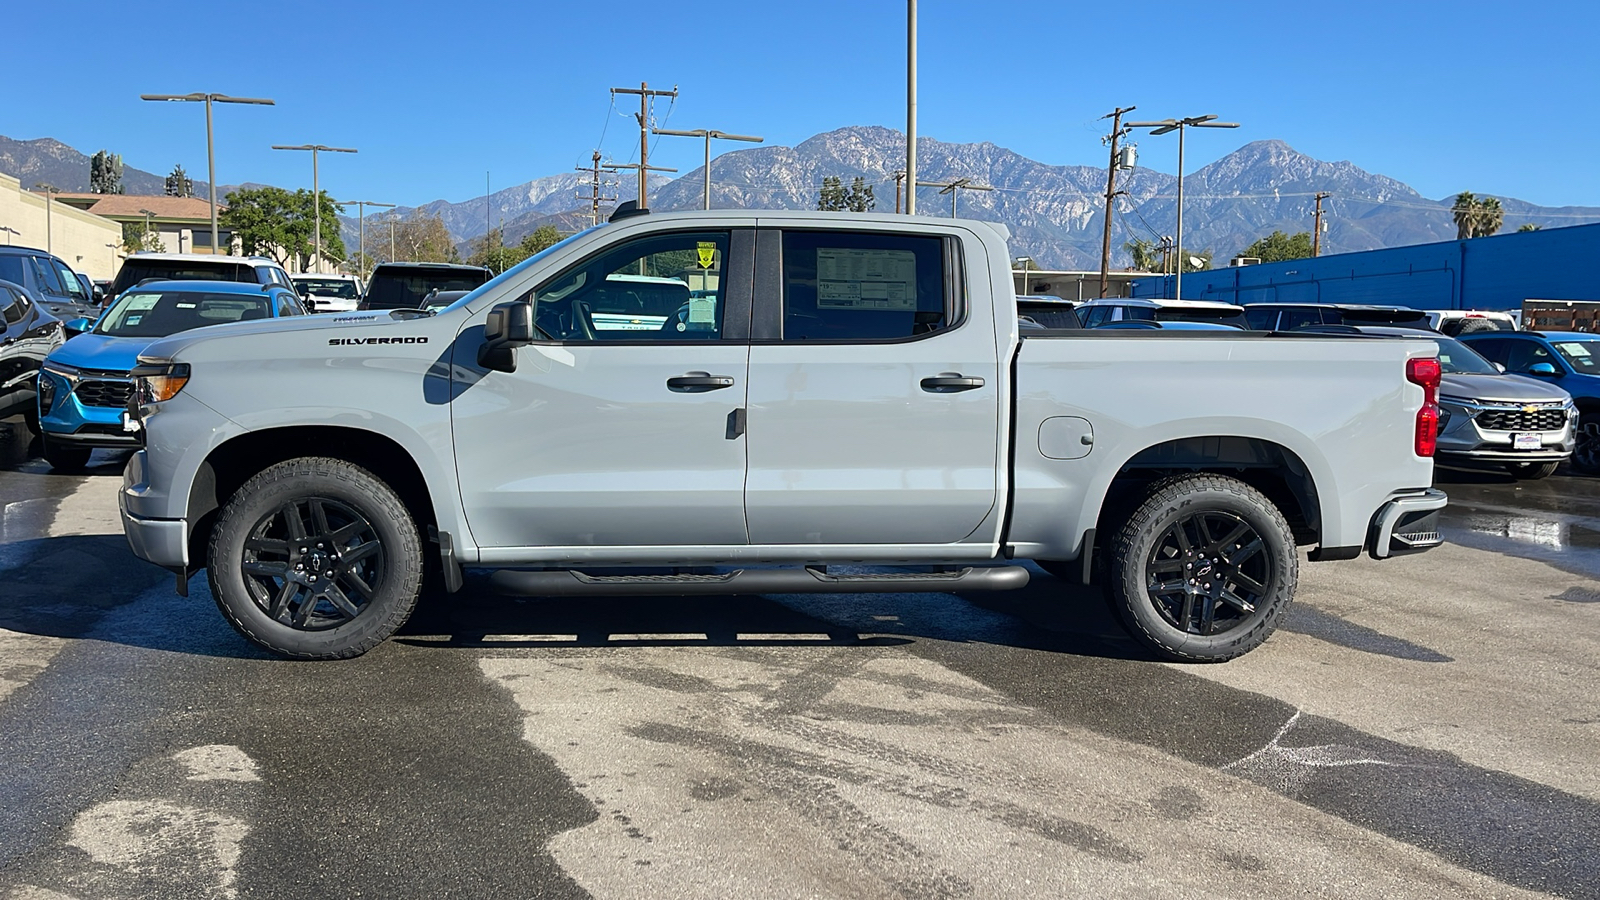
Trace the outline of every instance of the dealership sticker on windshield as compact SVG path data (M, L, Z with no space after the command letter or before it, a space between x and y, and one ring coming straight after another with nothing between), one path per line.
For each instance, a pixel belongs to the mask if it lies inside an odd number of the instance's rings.
M1590 353L1583 343L1577 342L1572 342L1568 343L1557 343L1556 347L1571 357L1589 357Z
M1513 450L1540 450L1542 447L1542 435L1538 433L1521 433L1513 435Z

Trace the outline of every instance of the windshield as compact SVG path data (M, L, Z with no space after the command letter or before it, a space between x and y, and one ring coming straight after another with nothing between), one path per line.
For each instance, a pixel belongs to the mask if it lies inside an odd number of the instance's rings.
M1459 341L1448 338L1433 338L1439 349L1439 358L1443 374L1482 375L1493 375L1500 374L1498 369L1485 358Z
M149 292L134 291L124 295L103 315L94 329L95 333L121 337L161 337L197 327L243 320L269 318L271 314L266 295L207 293L187 291Z
M1582 340L1580 341L1552 341L1553 348L1580 374L1600 374L1600 340Z
M488 280L488 273L482 270L464 269L393 268L388 270L379 267L363 301L368 309L417 309L427 306L426 298L434 291L474 290Z
M345 299L359 299L360 296L353 281L338 279L297 278L292 279L296 289L303 292L308 291L316 296L328 298Z
M150 277L165 280L198 280L256 282L256 278L250 267L235 262L183 260L142 259L136 255L125 260L113 283L113 291L119 293Z

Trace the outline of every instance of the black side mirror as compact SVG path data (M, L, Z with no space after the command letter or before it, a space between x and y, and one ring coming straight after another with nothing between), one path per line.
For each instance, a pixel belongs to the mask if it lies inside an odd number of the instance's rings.
M532 342L535 334L531 302L513 301L495 306L489 312L485 323L484 334L485 343L478 349L478 363L485 368L510 373L516 369L514 350Z

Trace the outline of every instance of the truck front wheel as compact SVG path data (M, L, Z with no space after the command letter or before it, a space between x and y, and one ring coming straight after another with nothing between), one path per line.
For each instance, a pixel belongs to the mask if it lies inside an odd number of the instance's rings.
M249 641L283 656L312 660L349 658L361 655L392 635L408 618L417 602L422 576L422 554L417 527L402 501L389 487L366 470L340 459L310 457L290 460L269 467L246 482L225 504L212 534L208 555L209 582L216 602L228 621Z
M1108 548L1107 596L1113 608L1133 636L1166 660L1193 662L1220 662L1242 655L1267 640L1290 603L1297 582L1298 564L1292 532L1280 511L1264 495L1235 478L1196 473L1158 481L1114 536Z

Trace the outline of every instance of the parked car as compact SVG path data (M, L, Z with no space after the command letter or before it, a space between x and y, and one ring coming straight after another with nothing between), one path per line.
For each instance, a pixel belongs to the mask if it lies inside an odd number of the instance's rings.
M1214 322L1243 329L1249 327L1242 306L1215 301L1117 298L1090 300L1078 306L1075 312L1085 328L1095 328L1106 323L1129 320Z
M43 250L18 246L0 246L0 279L22 288L33 302L42 306L53 316L63 322L93 313L95 309L91 293L85 290L76 273L59 258Z
M49 353L61 346L64 340L62 325L47 309L32 300L25 289L11 282L0 281L0 418L22 414L33 431L38 431L36 394L39 370Z
M1328 325L1341 325L1345 322L1340 308L1332 304L1288 303L1265 302L1244 304L1244 314L1250 329L1260 331L1291 331Z
M1425 310L1431 327L1449 336L1455 337L1478 332L1513 332L1519 329L1518 315L1502 311L1459 310Z
M355 275L337 274L299 274L290 276L297 291L311 304L310 309L315 312L342 312L355 310L359 305L364 289L361 279Z
M1437 334L1431 338L1438 346L1443 375L1439 391L1440 418L1437 455L1444 459L1502 465L1517 478L1536 479L1550 476L1574 451L1578 415L1571 396L1554 384L1510 373L1457 339ZM1416 333L1406 328L1361 326L1363 333L1410 337Z
M131 373L141 352L155 340L189 329L255 319L304 315L299 296L288 287L227 282L183 281L153 281L140 284L120 296L94 323L82 320L72 324L83 331L57 348L44 360L38 383L38 413L46 461L57 470L76 471L85 468L95 447L126 448L139 446L138 436L124 429L123 417L132 387Z
M1406 307L1350 304L1335 304L1335 308L1339 310L1342 325L1404 328L1428 332L1433 332L1431 319L1427 311Z
M1094 328L1098 329L1162 331L1237 331L1241 330L1238 326L1219 322L1195 321L1164 321L1127 319L1125 320L1104 322Z
M373 271L366 291L358 308L379 310L413 308L425 308L425 298L434 291L472 290L487 282L493 276L489 269L475 266L437 263L392 262L379 264Z
M1080 319L1075 310L1078 304L1071 301L1049 295L1018 295L1017 300L1017 308L1019 316L1045 329L1078 329L1083 327Z
M101 290L89 276L81 273L75 273L77 280L87 295L89 296L91 305L97 307L101 304L103 297Z
M566 239L430 316L400 310L194 330L145 347L132 414L146 438L124 473L122 520L135 554L175 571L179 587L204 566L220 610L248 641L296 659L341 659L365 653L399 628L416 605L424 567L438 564L446 590L460 589L462 566L490 568L499 591L554 596L1007 590L1027 584L1029 558L1074 581L1098 571L1130 634L1166 659L1216 662L1250 651L1276 627L1295 591L1300 545L1316 560L1388 557L1435 547L1444 494L1432 487L1439 349L1432 341L1246 332L1020 330L1004 230L985 222L840 213L722 211L630 215ZM650 331L597 330L621 275L644 271L692 286L687 320ZM936 567L887 575L849 570L861 564Z
M293 290L294 286L288 273L277 263L265 257L239 257L204 254L136 253L125 259L112 284L111 296L115 297L139 283L152 279L175 281L197 280L234 282L261 285L280 285Z
M1462 335L1461 340L1473 349L1511 373L1539 379L1562 389L1573 397L1578 413L1578 437L1572 460L1573 469L1590 474L1600 474L1600 335L1585 332L1535 331L1481 332Z

